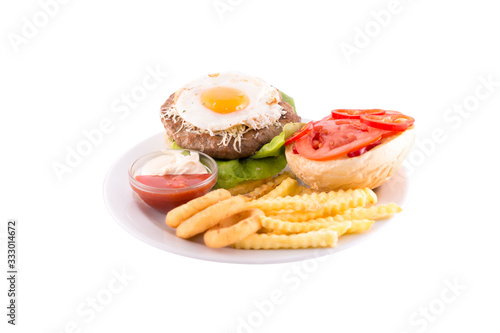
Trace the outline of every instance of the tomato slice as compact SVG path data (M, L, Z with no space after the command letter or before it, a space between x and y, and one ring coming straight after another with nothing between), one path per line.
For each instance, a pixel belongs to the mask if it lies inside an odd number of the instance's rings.
M381 115L385 113L385 111L380 109L335 109L330 112L333 119L358 119L363 115Z
M307 132L311 130L313 126L313 122L310 122L305 125L298 131L288 138L285 142L285 146L288 145L293 142L304 136Z
M369 126L389 131L393 131L400 132L404 131L414 123L414 118L405 115L394 111L390 111L383 115L365 115L361 116L360 121L365 124Z
M342 119L336 120L320 121L314 124L312 129L308 133L297 140L295 145L298 153L304 157L313 160L330 160L342 156L359 149L379 140L386 132L382 130L368 126L362 123L358 120Z
M353 158L351 157L356 157L362 155L372 149L381 144L382 138L366 146L359 149L360 150L353 151L347 154L348 157Z

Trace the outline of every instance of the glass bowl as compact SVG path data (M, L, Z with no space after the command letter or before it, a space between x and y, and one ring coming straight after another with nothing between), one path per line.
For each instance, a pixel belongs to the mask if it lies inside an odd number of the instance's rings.
M161 212L165 213L191 200L204 195L210 191L217 181L218 168L214 159L207 155L197 151L186 149L165 149L165 150L153 152L140 157L130 166L128 174L130 186L147 205ZM207 169L210 175L207 179L201 181L193 185L188 185L184 187L170 188L163 188L146 185L136 180L136 176L140 175L143 166L151 160L171 151L180 152L194 152L199 153L200 161Z

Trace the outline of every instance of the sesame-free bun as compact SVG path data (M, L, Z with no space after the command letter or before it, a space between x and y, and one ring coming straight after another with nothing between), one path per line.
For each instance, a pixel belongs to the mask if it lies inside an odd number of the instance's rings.
M318 161L307 159L298 154L294 154L292 150L292 145L287 146L286 151L287 160L290 168L305 184L314 189L323 190L334 190L354 188L362 188L367 187L373 189L381 185L399 169L410 150L413 144L415 137L415 132L414 125L402 133L387 138L379 145L359 156L350 158L346 156L326 161Z

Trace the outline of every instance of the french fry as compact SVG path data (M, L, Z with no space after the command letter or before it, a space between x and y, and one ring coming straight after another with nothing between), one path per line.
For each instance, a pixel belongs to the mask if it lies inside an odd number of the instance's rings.
M367 188L361 189L343 191L315 193L309 195L305 194L300 197L307 200L317 201L321 203L322 208L315 211L307 211L298 209L292 213L287 213L281 212L276 209L273 211L269 211L267 215L277 219L293 222L298 222L305 221L332 216L342 213L348 209L358 206L362 207L368 204L375 203L377 199L376 194L371 190Z
M233 196L236 195L249 193L257 188L270 181L271 181L272 177L269 177L269 178L257 180L251 180L245 181L228 190Z
M322 212L322 216L333 216L342 213L348 209L358 207L363 207L369 204L376 203L377 199L376 194L372 190L368 188L362 189L357 189L353 191L348 195L339 196L338 198L329 201L325 204Z
M292 222L303 222L311 220L318 218L329 217L323 215L323 209L315 211L307 211L289 212L279 211L275 210L275 211L266 212L266 216L285 221Z
M346 196L350 196L354 190L342 191L344 190L338 190L340 191L318 192L318 191L310 193L304 193L299 197L303 200L310 200L315 201L321 203L325 203L332 200Z
M283 173L277 176L276 176L267 182L251 191L246 196L254 199L259 198L268 193L278 186L282 182L287 178L291 178L295 179L295 176L288 172L283 172Z
M295 195L299 195L317 193L320 191L316 190L315 190L302 185L300 186L299 186L295 194Z
M376 195L370 188L365 188L323 192L299 185L294 176L286 172L275 177L257 181L244 182L230 190L217 190L173 210L166 217L167 224L177 228L176 235L182 238L189 238L205 231L204 238L206 246L217 248L229 245L238 249L293 249L315 247L336 247L339 236L350 233L359 233L369 230L377 219L387 218L401 211L400 207L394 203L377 206L371 206L378 201Z
M258 208L266 212L284 210L313 211L322 208L321 203L310 200L303 200L299 198L293 197L280 197L268 199L264 199L260 198L249 202L248 205L249 208Z
M358 233L366 231L371 228L371 227L374 223L374 220L363 219L361 220L353 220L352 219L350 228L348 229L346 233Z
M231 194L227 190L223 189L219 189L208 193L198 198L192 200L185 204L175 208L169 212L166 216L165 220L167 225L173 228L177 228L183 221L189 218L203 210L208 207L231 197Z
M208 247L217 248L224 247L234 243L247 237L252 234L256 233L261 227L261 217L264 215L263 212L257 209L250 209L230 216L220 222L215 226L207 230L204 235L204 242Z
M297 180L296 180L292 178L287 178L283 181L275 188L268 193L262 196L260 199L268 199L280 197L285 197L294 194L299 186Z
M176 236L178 237L187 239L205 231L210 228L216 225L224 219L232 215L246 210L246 203L248 199L240 195L239 195L221 201L197 213L181 223L176 230Z
M396 213L401 212L401 207L394 203L390 203L384 205L368 207L369 208L359 207L349 209L344 212L340 215L336 216L337 220L343 219L346 220L359 220L366 219L375 220L382 219L390 217Z
M272 230L271 233L278 234L285 234L302 233L311 231L315 231L326 228L336 231L339 237L346 232L351 226L351 221L336 221L331 217L325 218L321 218L305 222L294 222L284 221L276 219L269 217L262 217L261 220L262 226L268 230Z
M264 234L254 234L240 241L233 244L232 246L239 249L278 249L291 248L295 249L299 248L320 247L335 247L337 244L338 236L336 231L325 229L316 231L312 231L305 233L286 235Z

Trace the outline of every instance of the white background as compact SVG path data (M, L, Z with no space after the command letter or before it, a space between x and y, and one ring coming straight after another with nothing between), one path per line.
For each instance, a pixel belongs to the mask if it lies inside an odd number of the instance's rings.
M48 7L52 16L45 15L39 1L2 2L0 9L1 35L1 165L1 265L6 272L6 219L19 219L19 243L18 326L7 325L7 284L3 272L0 285L1 330L11 332L325 332L491 332L499 330L499 270L498 163L492 159L497 153L500 89L498 33L500 29L497 9L490 0L460 1L401 0L381 27L373 14L392 8L389 1L220 1L232 7L216 11L213 1L75 1ZM140 141L163 130L157 111L166 98L182 85L205 73L234 70L258 76L294 97L299 113L305 118L320 119L333 108L381 108L399 110L417 118L418 138L412 154L409 198L404 210L390 225L359 246L328 257L326 261L272 265L244 265L207 262L174 255L149 246L124 231L112 219L103 203L102 186L106 172L118 157ZM85 158L59 180L53 169L53 162L64 163L68 150L85 140L84 132L97 128L103 119L111 119L113 127ZM114 112L121 98L141 85L150 68L170 73L126 114ZM343 42L359 48L348 58L340 48ZM469 103L463 115L446 110ZM124 272L130 278L121 284L114 276ZM269 305L275 293L282 295L279 304ZM89 305L95 297L107 304L97 304L95 311ZM481 83L481 77L497 83L488 88ZM432 132L441 133L441 140L432 140ZM367 41L359 31L370 28ZM29 30L30 21L40 27Z

